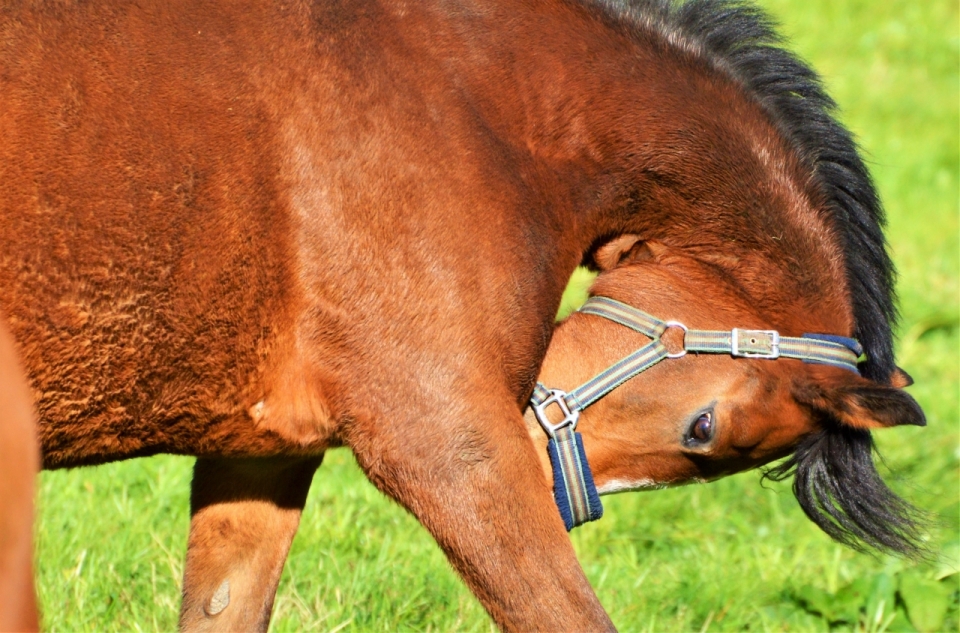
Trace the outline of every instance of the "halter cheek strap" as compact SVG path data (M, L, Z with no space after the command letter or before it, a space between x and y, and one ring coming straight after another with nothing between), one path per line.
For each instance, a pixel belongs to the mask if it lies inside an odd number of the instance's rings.
M564 392L547 390L538 382L537 390L543 389L545 393L536 393L531 402L535 415L549 437L547 448L553 471L555 501L568 532L580 524L602 518L603 508L586 457L581 434L575 431L581 409L570 409L566 402ZM555 404L564 416L563 420L555 424L547 420L546 409Z
M651 342L619 361L585 383L568 392L548 388L538 382L530 401L535 416L549 437L548 447L554 475L554 496L568 531L580 524L601 518L603 510L584 451L581 435L575 431L580 412L628 380L666 358L680 358L689 352L727 354L737 358L771 359L790 358L810 363L828 364L858 373L857 362L863 348L853 338L819 334L805 334L801 337L784 337L774 330L754 330L735 328L728 331L690 330L684 324L674 321L663 321L628 305L606 297L591 297L578 312L604 317L650 337ZM662 334L674 327L683 330L683 348L672 354L661 341ZM550 421L546 410L552 406L557 406L564 418L556 423Z

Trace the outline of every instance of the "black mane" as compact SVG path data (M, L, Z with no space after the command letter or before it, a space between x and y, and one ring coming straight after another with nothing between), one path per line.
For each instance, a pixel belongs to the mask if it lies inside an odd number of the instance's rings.
M817 73L783 46L770 18L759 8L744 0L602 0L608 17L643 30L654 30L676 45L694 51L741 84L759 104L805 162L810 166L827 202L832 222L841 237L855 324L855 336L863 345L867 358L859 367L865 378L887 384L895 368L892 330L898 317L893 286L895 274L882 231L885 220L879 197L850 132L834 118L836 104L827 94ZM922 523L915 510L886 487L873 465L873 440L868 432L845 428L837 422L826 420L823 429L804 439L790 458L765 473L767 477L779 480L794 474L794 492L805 513L832 538L856 548L866 546L913 555L921 551L918 535Z

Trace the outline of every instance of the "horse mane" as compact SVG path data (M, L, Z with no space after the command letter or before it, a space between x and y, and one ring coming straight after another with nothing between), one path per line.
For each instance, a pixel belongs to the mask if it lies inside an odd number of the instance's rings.
M641 32L654 32L679 49L694 53L743 86L805 163L809 165L826 204L826 213L839 234L855 322L855 336L865 348L866 360L859 365L863 376L886 384L895 368L892 329L898 318L894 290L895 271L881 230L886 222L879 197L852 135L835 118L837 105L826 92L819 76L811 67L785 48L772 20L761 9L744 0L600 0L608 19ZM764 477L780 480L794 474L793 490L806 515L834 539L861 550L863 545L917 556L922 550L918 536L922 523L915 509L888 489L876 471L872 457L874 445L869 432L845 428L827 419L823 429L806 437L788 459L765 472Z

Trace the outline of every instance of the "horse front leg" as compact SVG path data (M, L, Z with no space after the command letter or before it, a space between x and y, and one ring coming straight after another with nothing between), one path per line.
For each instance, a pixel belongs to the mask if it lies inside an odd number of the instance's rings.
M593 631L614 629L581 569L553 498L552 493L516 405L508 402L498 412L483 414L458 412L456 403L445 409L450 415L442 420L391 420L391 424L374 425L347 438L366 474L377 487L409 509L433 535L457 571L500 628L511 631Z
M40 462L36 434L36 423L27 383L17 361L13 341L0 320L0 631L37 631L38 626L33 579L33 542L32 537L35 476Z
M198 459L195 465L191 496L191 521L180 617L180 629L187 631L266 631L279 579L306 500L312 477L322 460L322 456L308 458L220 459Z

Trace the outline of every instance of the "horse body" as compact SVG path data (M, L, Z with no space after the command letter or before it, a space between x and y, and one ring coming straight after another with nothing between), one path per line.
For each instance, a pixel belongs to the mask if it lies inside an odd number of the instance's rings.
M495 372L511 398L522 401L549 336L548 322L569 270L600 237L632 231L654 238L697 241L688 250L713 251L713 235L778 238L807 193L788 189L800 176L761 163L762 152L788 156L758 109L708 73L668 73L652 51L598 27L587 11L571 5L558 15L526 14L507 4L450 24L443 12L357 3L313 8L313 15L254 6L226 11L187 5L180 7L46 9L36 27L57 33L53 51L20 25L4 111L6 199L6 305L40 400L41 426L46 464L53 467L160 452L260 455L299 449L314 453L336 442L336 417L361 417L346 401L361 384L367 408L375 397L391 412L394 395L416 388L398 376L445 376L443 387L480 387ZM826 243L821 248L789 249L806 256L793 266L831 291L819 310L801 310L808 328L843 332L853 329L842 269L816 270L837 257ZM687 170L716 174L726 182L742 181L740 217L717 217L708 183L679 182ZM765 257L740 258L730 244L721 250L736 273L759 277L772 288L799 282ZM604 49L618 62L628 44L641 57L614 82L592 70L577 51ZM551 50L531 49L521 38L538 24L551 36ZM724 122L730 118L753 119L753 138L732 137ZM555 94L542 94L537 75L558 68ZM491 78L466 66L479 58L503 75ZM786 191L755 191L750 183L783 180ZM689 91L711 102L711 110L699 111L685 100ZM58 450L55 436L76 420L69 445ZM464 374L464 353L477 363L476 378ZM498 27L509 12L516 26L504 35ZM65 59L75 47L92 52L89 57ZM39 88L16 77L38 78L52 85ZM632 112L616 112L622 103L636 104ZM751 258L765 268L747 270Z
M43 29L64 31L53 54L31 54L29 33L14 45L19 73L54 83L43 91L13 80L5 94L4 174L8 177L5 284L10 317L40 399L43 434L46 465L56 467L162 451L267 454L301 448L314 453L335 441L331 405L357 386L387 402L410 388L393 371L377 380L369 365L350 376L358 357L372 357L374 367L408 366L407 377L444 373L451 382L464 360L445 352L472 330L470 356L496 355L516 400L535 376L534 360L546 345L546 330L527 346L482 349L500 331L529 329L524 314L547 315L562 287L562 273L576 263L571 250L564 265L544 271L537 225L523 210L543 207L507 167L496 168L480 125L452 122L466 107L449 98L415 94L377 116L375 98L364 94L390 83L428 91L430 83L378 67L384 53L367 61L372 78L335 70L341 56L363 57L336 40L337 54L312 51L285 18L248 12L156 7L115 17L105 5L37 18ZM513 308L497 324L480 307L506 294ZM422 128L428 105L450 113L433 133ZM130 30L137 20L151 25L125 40L108 40L103 32ZM71 429L72 440L61 456L55 437L74 421L84 429ZM75 46L92 52L89 58L66 60L55 53ZM407 51L402 63L422 74L414 59L430 59L421 51ZM516 270L548 272L549 284L523 278ZM257 60L271 42L284 43L275 56ZM188 22L198 30L170 41L169 32L186 31ZM56 174L45 171L51 161L61 166ZM454 243L470 248L425 248ZM533 226L526 237L513 227Z
M629 260L616 241L626 233L722 272L745 299L785 330L852 334L861 322L836 221L822 187L762 104L691 39L668 39L653 17L649 23L578 1L386 2L347 0L335 3L87 3L8 8L3 15L0 60L0 203L4 219L0 298L36 397L45 467L65 467L162 452L197 454L182 622L186 628L266 626L277 580L315 469L327 447L348 444L372 482L419 517L498 624L507 628L584 629L610 626L565 537L521 414L544 357L564 284L577 263ZM889 326L863 333L879 378L890 376ZM869 243L877 220L867 220Z

